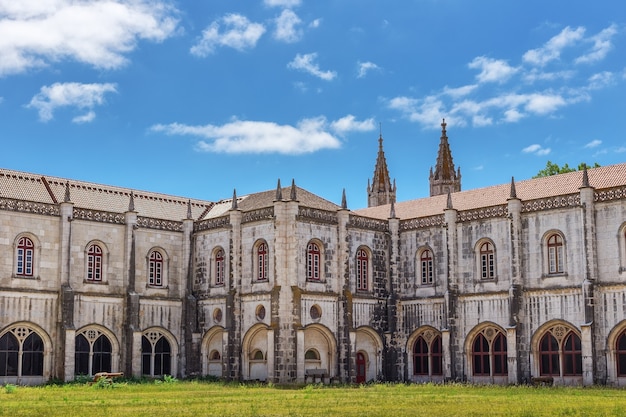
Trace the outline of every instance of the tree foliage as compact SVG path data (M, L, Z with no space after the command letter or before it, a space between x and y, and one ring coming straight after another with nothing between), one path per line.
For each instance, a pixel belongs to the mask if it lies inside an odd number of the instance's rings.
M577 168L571 168L566 162L563 166L559 166L559 165L548 160L545 168L539 171L533 178L545 177L553 175L583 170L585 167L590 168L596 168L601 166L595 161L594 165L589 165L585 163L580 163Z

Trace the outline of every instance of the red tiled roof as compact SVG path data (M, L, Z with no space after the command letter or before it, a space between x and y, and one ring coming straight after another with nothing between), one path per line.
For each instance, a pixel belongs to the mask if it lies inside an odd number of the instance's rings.
M520 181L515 182L516 195L520 200L525 201L567 194L577 193L583 182L583 171L577 171L568 173ZM511 184L507 183L488 187L458 192L451 194L453 208L460 211L506 204L511 192ZM436 196L395 203L395 213L397 218L406 219L442 214L447 204L447 195ZM597 189L611 188L626 185L626 163L588 169L589 185ZM390 217L390 204L381 206L355 210L354 213L363 216L381 219L386 219Z

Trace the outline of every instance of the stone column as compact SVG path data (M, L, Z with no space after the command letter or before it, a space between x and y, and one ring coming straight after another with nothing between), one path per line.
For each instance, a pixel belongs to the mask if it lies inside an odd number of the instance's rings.
M582 222L585 268L585 278L582 284L582 297L584 316L584 323L581 324L581 329L583 380L583 385L591 385L595 382L596 367L605 367L605 363L597 363L594 361L596 349L594 344L596 328L594 325L594 317L595 313L594 286L598 275L596 229L595 216L594 189L589 185L588 174L586 168L583 173L583 184L580 190L580 197L582 212ZM598 374L603 373L599 369Z
M352 331L352 304L349 299L351 298L350 284L349 261L350 249L347 240L347 226L349 219L349 211L344 208L337 212L338 225L337 228L337 276L335 292L340 295L338 301L338 319L339 317L337 337L338 349L337 366L338 370L337 377L343 382L351 382L356 374L356 367L354 349L354 341L349 338Z
M230 212L230 240L229 275L226 284L229 290L226 302L225 324L229 337L229 342L227 347L228 357L228 371L226 375L228 379L240 379L242 376L242 337L241 333L242 311L240 292L242 281L241 265L242 259L242 238L241 233L242 213L238 208L234 207Z
M387 321L388 343L387 345L388 351L385 359L392 365L386 368L391 372L387 375L387 379L391 381L398 381L405 380L406 374L406 357L403 340L399 340L397 332L398 315L401 310L399 305L398 294L402 291L399 287L400 283L398 279L399 249L399 235L400 221L395 215L395 210L394 205L392 203L390 217L388 220L390 237L389 244L389 263L387 281L388 279Z
M140 298L135 287L136 260L135 247L135 230L137 227L137 214L134 210L133 198L131 193L131 203L128 210L125 214L124 259L124 280L127 290L125 305L125 311L124 324L125 334L121 337L120 344L123 348L120 356L123 364L120 368L128 375L132 375L136 377L141 377L141 331L139 323L139 314Z
M451 194L448 194L448 207L444 210L446 257L447 272L446 281L447 288L444 294L445 306L444 332L442 332L442 346L444 358L448 358L450 366L450 378L457 378L463 376L463 349L462 342L457 342L457 325L456 320L457 314L456 310L457 306L459 284L458 279L458 243L457 228L458 212L452 206Z
M74 322L74 303L75 295L71 285L70 263L71 255L71 227L73 216L73 203L69 201L69 191L66 187L66 201L59 203L60 219L60 239L59 262L59 277L60 287L59 296L59 304L61 320L61 327L59 331L57 339L54 344L56 346L55 353L59 359L53 373L65 381L69 381L74 379L74 359L73 355L75 343L74 340L75 329ZM68 350L72 351L72 356L68 358Z
M519 382L518 367L517 335L517 327L506 327L507 337L507 354L508 376L508 384L515 384Z
M296 217L298 213L298 202L294 200L284 200L278 191L274 204L275 230L274 252L275 260L275 285L278 289L276 304L272 309L272 325L275 330L275 349L273 353L275 357L275 380L280 383L303 382L304 378L304 333L300 331L301 326L298 281L298 261L302 261L304 254L304 244L298 240L296 230Z
M181 376L199 375L201 372L201 366L202 362L200 352L201 334L198 329L198 314L197 301L193 294L193 257L194 245L193 230L194 222L190 217L192 213L188 213L188 218L183 220L182 257L181 266L182 266L179 277L181 297L183 301L183 342L180 346L181 367L180 372Z

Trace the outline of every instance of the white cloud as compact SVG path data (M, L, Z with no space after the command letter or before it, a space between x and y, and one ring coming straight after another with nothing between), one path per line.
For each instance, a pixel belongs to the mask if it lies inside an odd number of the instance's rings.
M524 61L533 65L537 65L542 66L553 60L559 59L562 50L569 46L573 45L582 39L585 32L585 28L581 27L572 30L569 26L562 30L559 34L550 39L545 45L539 48L527 51L523 56Z
M320 70L319 65L315 61L317 58L317 53L312 53L303 55L297 54L295 58L288 64L288 68L294 69L301 70L319 78L328 81L332 80L337 76L336 72L332 71L324 71Z
M168 135L184 135L197 137L201 139L197 144L197 149L201 151L220 153L274 153L295 155L315 152L324 149L335 149L341 147L341 141L328 132L329 125L324 117L318 117L300 120L296 126L286 125L280 125L271 122L255 121L242 121L238 120L219 126L214 125L192 126L176 123L165 125L159 124L151 127L151 131L164 133Z
M275 19L276 27L274 34L274 38L280 41L291 43L299 41L302 36L302 30L296 27L302 23L301 19L292 11L288 9L284 9L278 18Z
M487 117L483 115L474 115L472 119L472 125L474 126L481 127L491 125L493 124L493 119L489 117Z
M94 107L104 104L105 101L104 94L117 92L115 84L108 83L104 84L59 83L56 83L50 86L45 86L41 88L39 93L33 97L27 107L34 108L38 110L40 120L46 122L52 119L54 111L58 108L63 107L73 107L83 110L89 110L89 113L73 118L74 123L83 123L92 121L95 117L93 110Z
M597 73L589 77L589 81L588 88L593 90L600 89L612 84L614 80L614 76L613 73L606 71L599 73Z
M379 66L372 62L358 62L357 65L358 65L358 69L357 78L364 78L367 74L368 71L375 70L380 70Z
M525 95L526 100L525 109L530 112L543 115L556 111L557 109L566 105L566 100L561 96L557 94L551 94L536 93L532 94Z
M447 117L448 112L445 109L444 103L436 96L428 96L423 99L419 100L407 97L397 97L389 100L388 105L389 108L398 110L405 114L410 120L432 128L437 128L444 117L447 119L448 126L459 126L460 124L458 119Z
M116 69L127 63L125 55L134 50L139 40L143 39L156 42L160 42L174 34L178 25L177 12L167 1L153 0L119 0L99 1L93 0L15 1L5 0L0 3L0 76L21 73L30 69L45 67L52 63L64 60L73 60L103 69Z
M266 30L262 24L249 21L245 16L237 14L229 14L213 22L203 31L201 39L190 50L191 54L201 57L205 57L214 52L217 47L229 47L241 51L255 47L257 42Z
M339 134L344 134L353 131L357 131L362 132L371 131L375 129L374 119L370 118L362 121L357 121L354 115L349 115L332 122L329 127L334 131Z
M95 118L96 115L94 111L90 109L90 111L83 115L74 117L72 120L73 123L75 123L79 124L92 122Z
M309 28L317 28L321 25L321 21L323 21L319 18L314 20L309 23Z
M481 72L476 77L480 83L493 82L497 82L502 83L506 81L520 69L509 66L507 62L503 60L497 60L481 56L476 58L468 64L468 67L472 69L479 69Z
M468 95L477 89L478 85L472 84L473 85L468 85L460 87L455 88L451 88L447 86L444 86L443 93L450 96L455 99Z
M618 33L617 25L613 24L610 26L591 38L594 44L590 52L577 58L574 62L578 64L585 63L592 63L604 59L613 46L611 42L611 38Z
M585 145L584 148L594 148L602 144L602 141L597 139L595 139Z
M286 7L286 8L299 6L301 4L301 0L264 0L264 4L269 7Z
M504 121L506 122L513 123L518 121L524 117L525 116L516 109L509 109L504 112Z
M551 152L551 148L544 148L540 145L538 144L534 144L522 149L523 154L524 153L529 153L534 154L538 156L543 156L547 155Z
M564 80L571 79L575 75L575 71L567 70L552 72L546 72L540 71L536 68L534 68L524 74L523 77L524 81L529 83L533 83L537 81L554 81L559 79Z

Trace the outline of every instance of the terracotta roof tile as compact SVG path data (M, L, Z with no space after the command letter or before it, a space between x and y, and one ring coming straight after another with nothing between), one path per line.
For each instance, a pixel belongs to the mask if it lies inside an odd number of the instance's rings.
M0 169L0 197L45 203L64 202L66 182L70 187L70 199L76 208L122 213L128 211L131 191L134 195L134 207L139 216L158 218L166 220L178 221L186 219L189 199L182 197L177 197L158 193L148 192L86 182L45 176L45 182L42 175ZM191 199L192 218L197 219L213 202ZM47 191L46 181L52 194Z
M524 180L515 182L517 198L524 201L574 193L578 192L583 182L583 171L577 171L568 173L539 178ZM505 204L510 196L511 184L507 183L488 187L458 192L451 194L453 208L460 211ZM447 195L436 196L395 203L396 218L407 219L442 214L446 207ZM599 189L609 188L626 185L626 163L588 169L588 173L590 186ZM382 219L389 219L390 209L390 204L353 211L358 215Z

